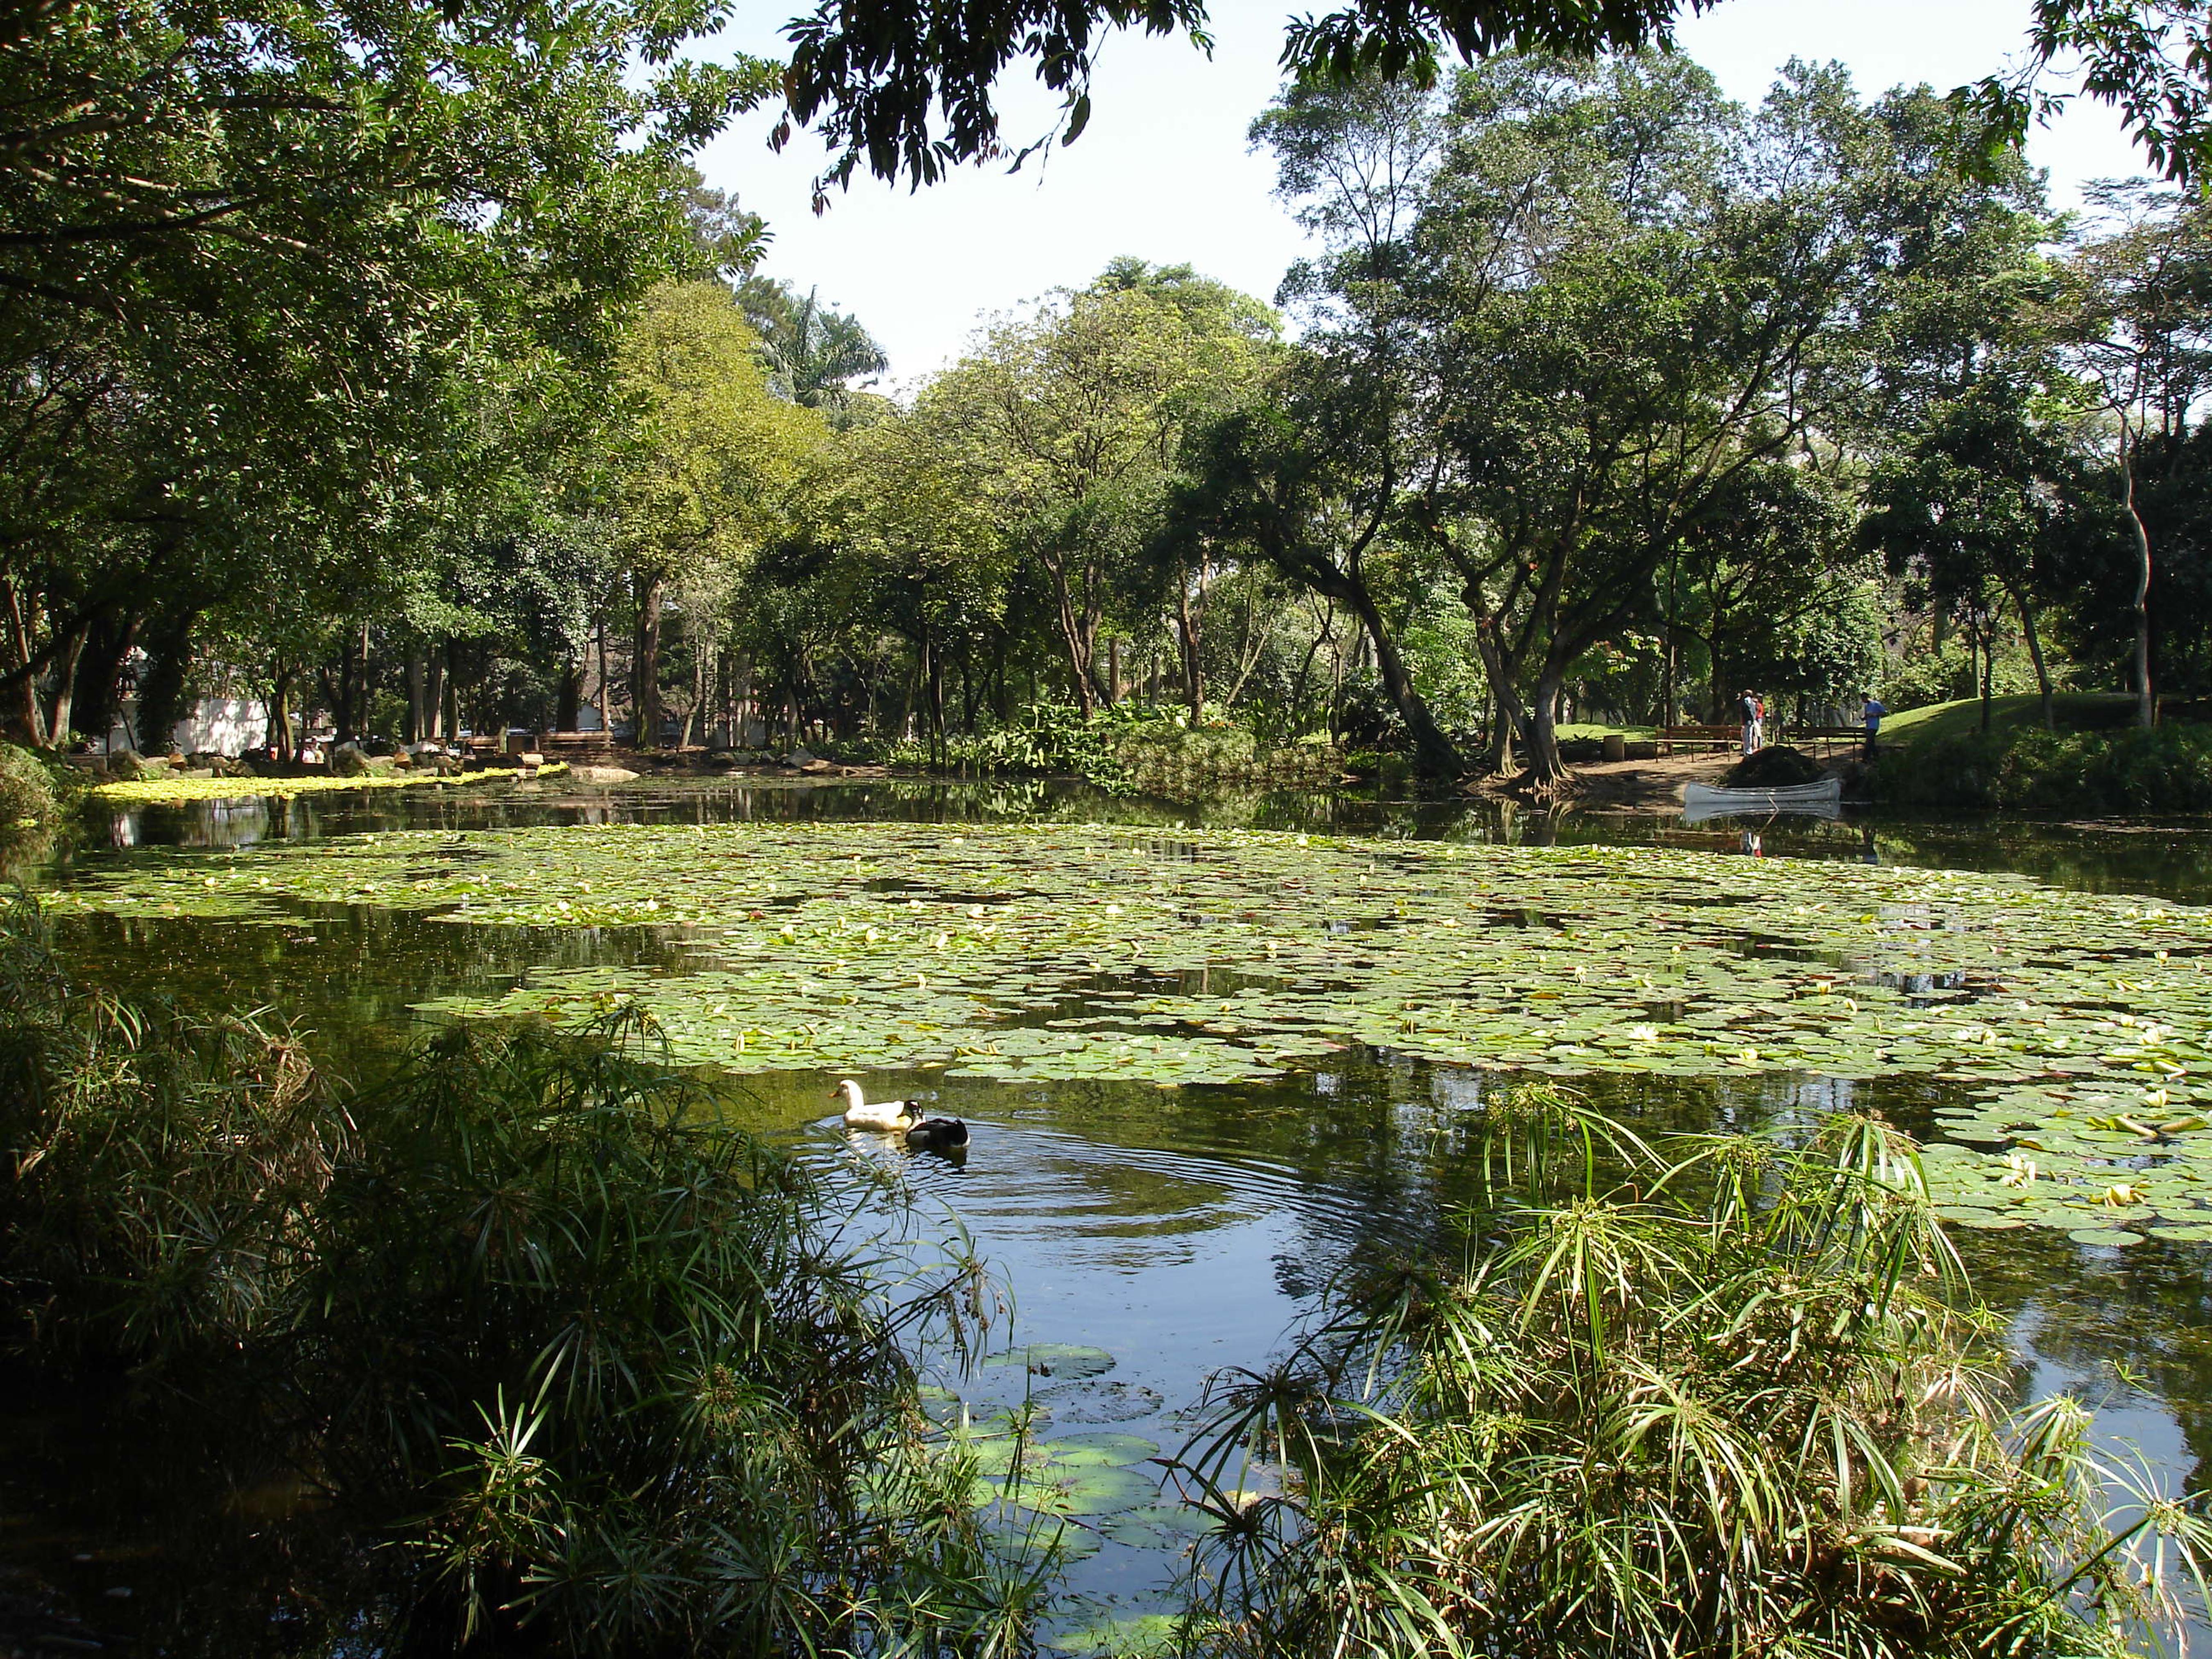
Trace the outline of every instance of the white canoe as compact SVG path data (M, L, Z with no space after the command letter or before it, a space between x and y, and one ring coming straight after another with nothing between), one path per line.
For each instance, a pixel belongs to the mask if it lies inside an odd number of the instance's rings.
M1686 823L1698 823L1718 817L1801 815L1833 819L1840 815L1842 780L1830 777L1810 784L1768 788L1720 788L1693 783L1683 787L1684 818Z

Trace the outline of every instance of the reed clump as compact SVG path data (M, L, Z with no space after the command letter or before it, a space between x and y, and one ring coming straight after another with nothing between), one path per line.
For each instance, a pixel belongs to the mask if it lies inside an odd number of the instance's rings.
M343 1529L359 1571L333 1639L349 1649L654 1655L711 1650L1006 1653L1024 1644L1055 1559L1033 1539L1001 1547L975 1519L972 1463L949 1453L924 1412L915 1356L975 1340L994 1309L992 1288L958 1247L884 1249L881 1226L857 1230L793 1162L722 1123L705 1085L659 1063L652 1030L635 1015L611 1014L588 1030L462 1028L431 1036L389 1079L364 1088L331 1077L278 1027L123 1003L67 984L25 899L0 927L0 1304L14 1358L58 1383L122 1375L137 1410L193 1427L221 1478L246 1467L287 1466L324 1496L315 1523Z
M1485 1195L1462 1218L1464 1255L1454 1269L1409 1266L1346 1292L1275 1372L1222 1378L1214 1423L1183 1454L1220 1520L1185 1636L1191 1650L1219 1656L1605 1654L1647 1659L2112 1654L2142 1651L2203 1603L2205 1512L2094 1445L2087 1409L2063 1395L2015 1410L2002 1330L1976 1305L1931 1210L1911 1140L1874 1117L1839 1116L1790 1139L1700 1136L1663 1154L1551 1087L1497 1091L1488 1104ZM1277 1474L1271 1496L1248 1468L1255 1455Z

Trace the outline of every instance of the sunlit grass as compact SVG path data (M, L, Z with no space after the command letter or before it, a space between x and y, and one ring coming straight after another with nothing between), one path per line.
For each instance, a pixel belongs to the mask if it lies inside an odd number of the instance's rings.
M422 787L473 787L489 783L516 781L521 774L501 768L450 776L426 771L346 777L332 775L198 778L176 777L131 781L117 781L94 785L87 793L91 799L110 803L183 805L198 801L231 799L287 798L304 794L353 790ZM562 775L569 769L566 763L550 763L534 775L540 779Z

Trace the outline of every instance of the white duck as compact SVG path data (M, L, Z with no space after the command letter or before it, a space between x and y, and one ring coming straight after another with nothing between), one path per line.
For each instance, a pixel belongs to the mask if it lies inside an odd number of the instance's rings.
M842 1120L848 1126L901 1134L909 1146L922 1150L948 1152L966 1147L970 1138L966 1124L957 1118L930 1118L918 1100L868 1103L856 1080L843 1079L832 1092L832 1098L842 1098L846 1104Z
M908 1100L872 1103L866 1100L860 1083L849 1079L841 1081L831 1092L832 1099L842 1097L845 1103L843 1121L849 1127L902 1133L921 1121L925 1114L920 1102Z

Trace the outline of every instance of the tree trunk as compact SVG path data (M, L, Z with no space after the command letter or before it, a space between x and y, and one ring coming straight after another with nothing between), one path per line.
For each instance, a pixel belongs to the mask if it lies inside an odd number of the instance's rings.
M84 657L80 661L74 693L77 720L106 746L118 720L117 689L124 664L129 657L139 625L135 617L119 624L102 617L93 623Z
M1547 662L1541 672L1529 708L1527 733L1529 753L1527 777L1540 786L1549 786L1564 780L1567 774L1559 755L1556 729L1557 714L1564 676L1564 669Z
M410 744L424 741L428 730L426 693L426 667L424 652L417 646L406 652L404 665L407 703L406 737Z
M1471 584L1462 595L1476 621L1477 650L1491 693L1493 711L1485 761L1489 776L1504 775L1511 768L1516 731L1526 727L1525 714L1514 684L1513 669L1498 640L1494 617L1481 605L1481 591Z
M173 739L173 727L182 716L185 687L191 662L191 615L173 620L155 641L149 651L150 660L139 684L139 746L153 753L167 753Z
M294 672L289 665L280 663L273 669L268 708L270 715L264 732L264 744L274 758L281 762L289 762L295 754L290 729L290 692Z
M648 750L659 748L662 712L659 685L661 619L665 585L659 573L641 570L634 574L636 620L633 670L634 745Z
M46 741L50 747L66 750L70 734L76 677L89 629L81 623L70 631L54 659L54 690Z
M446 715L447 695L451 677L449 670L451 647L447 644L427 653L424 664L424 729L428 738L442 741L453 734L457 722L448 721Z
M947 747L945 714L945 684L941 652L933 649L929 656L928 689L933 764L942 770L948 763L949 751Z
M2055 731L2055 709L2051 678L2040 639L2035 607L2024 592L2015 593L2014 598L2021 617L2024 638L2037 678L2042 723L2046 731Z
M573 653L564 655L556 692L556 730L571 733L577 730L580 716L580 672L577 660Z
M1190 713L1194 730L1204 722L1205 685L1196 623L1189 605L1188 586L1178 580L1176 586L1177 619L1182 650L1186 699Z
M1997 630L1995 619L1989 619L1989 628L1980 631L1982 637L1982 730L1989 730L1996 695L1996 680L1997 677Z
M1414 746L1414 769L1420 776L1433 779L1453 779L1464 775L1466 765L1455 748L1436 725L1423 700L1412 684L1410 674L1370 598L1362 586L1355 588L1350 601L1375 653L1377 670Z
M333 699L333 720L337 741L342 743L354 740L358 735L356 724L356 702L354 654L356 635L349 627L343 638L339 666Z
M4 583L10 646L14 666L21 672L15 687L16 706L8 722L22 743L34 747L44 741L45 726L38 693L36 672L29 672L33 654L29 626L19 589L13 582Z
M2131 606L2134 623L2133 684L2137 702L2136 724L2148 728L2154 720L2154 702L2150 670L2150 632L2148 599L2153 572L2153 556L2147 529L2136 507L2135 477L2129 429L2124 420L2120 448L2120 461L2123 485L2123 506L2130 527L2137 556L2136 580Z
M685 713L678 745L679 750L690 747L701 725L702 714L707 705L707 655L704 645L695 643L693 655L692 693L689 707Z
M610 692L606 622L603 616L598 622L594 631L598 673L598 709L600 732L611 740L612 724L612 702Z

